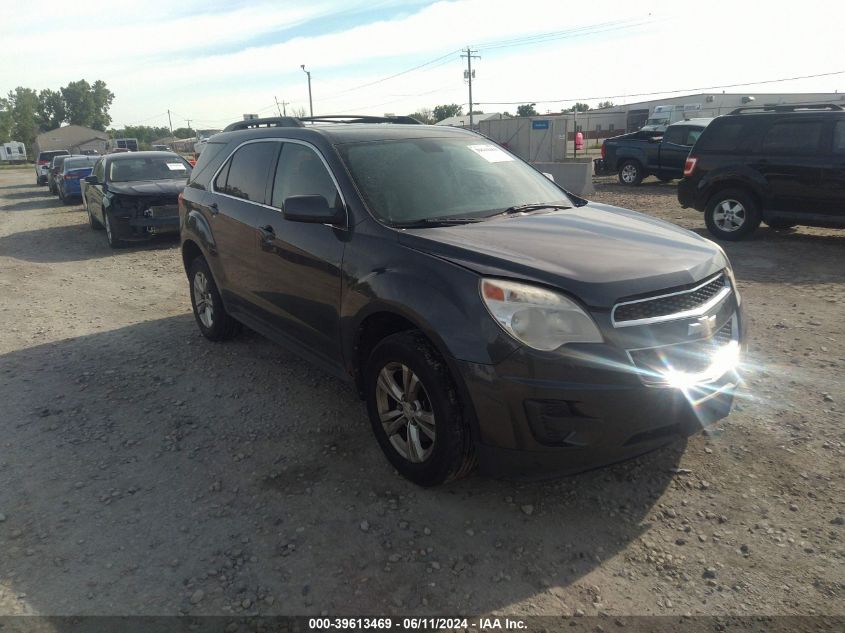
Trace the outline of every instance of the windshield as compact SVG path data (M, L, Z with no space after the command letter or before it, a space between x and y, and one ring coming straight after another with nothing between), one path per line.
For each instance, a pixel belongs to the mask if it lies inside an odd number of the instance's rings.
M186 179L191 173L191 166L179 156L171 156L139 157L124 158L112 161L109 166L108 180L112 182L145 181L175 179Z
M69 171L73 169L85 168L92 167L96 161L98 157L92 157L90 158L70 158L65 160L64 165L64 170Z
M651 118L647 119L646 124L649 125L660 125L664 124L668 121L668 117L661 117L659 118Z
M338 151L346 164L369 208L381 221L395 225L445 218L481 218L499 213L511 207L528 203L544 203L572 206L566 195L543 175L484 138L418 138L355 143L338 146Z

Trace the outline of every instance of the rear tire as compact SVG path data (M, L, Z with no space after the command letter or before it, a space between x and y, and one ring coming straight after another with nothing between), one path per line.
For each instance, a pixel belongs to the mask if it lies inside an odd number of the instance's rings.
M736 241L743 239L755 231L761 222L761 216L759 208L755 200L746 191L739 189L725 189L713 195L707 203L704 214L706 226L712 235L721 240Z
M476 463L473 442L456 385L445 362L421 332L414 330L390 335L374 348L366 364L364 377L367 408L374 434L388 460L404 477L421 486L435 486L467 475Z
M189 290L194 316L200 330L204 337L212 341L221 341L229 339L236 335L241 329L241 325L226 312L218 288L207 263L203 257L198 257L191 262L188 270Z
M625 160L619 167L618 177L620 184L627 186L636 186L640 184L644 177L643 169L639 162L635 160Z

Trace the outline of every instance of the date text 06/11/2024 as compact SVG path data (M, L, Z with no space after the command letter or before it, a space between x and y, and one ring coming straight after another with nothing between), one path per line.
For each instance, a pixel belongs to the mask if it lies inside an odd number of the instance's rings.
M463 618L435 617L408 618L396 619L387 617L357 618L342 618L321 617L308 620L309 629L313 631L346 630L390 630L395 627L401 630L452 630L473 628L481 631L504 630L527 630L527 625L524 620L507 618L493 617Z

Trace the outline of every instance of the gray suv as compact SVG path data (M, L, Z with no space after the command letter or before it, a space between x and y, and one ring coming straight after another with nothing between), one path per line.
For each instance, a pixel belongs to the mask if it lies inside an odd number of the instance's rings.
M509 476L573 472L641 454L726 416L731 406L742 337L740 301L729 262L721 248L694 233L632 211L586 201L563 190L526 163L485 138L466 130L422 125L409 118L321 117L306 119L279 118L237 122L209 140L180 199L179 216L183 259L197 327L209 340L220 341L235 335L243 323L328 371L354 383L366 405L374 434L391 465L419 485L434 485L465 474L478 462L485 473Z

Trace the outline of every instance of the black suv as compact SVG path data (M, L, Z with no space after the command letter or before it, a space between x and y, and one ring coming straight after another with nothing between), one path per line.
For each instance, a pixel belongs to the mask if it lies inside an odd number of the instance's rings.
M405 476L422 485L434 485L467 473L478 460L484 472L507 476L576 471L638 455L728 415L733 396L741 337L740 301L727 257L716 244L671 224L627 210L588 202L568 193L520 159L469 130L422 125L407 117L321 117L306 119L282 118L237 122L209 140L179 201L182 251L195 318L202 333L211 340L227 339L244 323L338 376L354 381L366 404L374 433L390 462Z
M797 225L845 227L845 110L835 104L793 106L768 106L740 108L713 121L700 136L686 161L683 180L678 186L678 199L683 207L692 207L703 212L708 230L719 239L738 240L750 235L763 221L773 228L788 228Z

